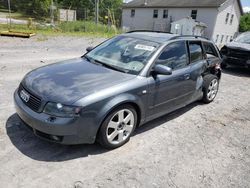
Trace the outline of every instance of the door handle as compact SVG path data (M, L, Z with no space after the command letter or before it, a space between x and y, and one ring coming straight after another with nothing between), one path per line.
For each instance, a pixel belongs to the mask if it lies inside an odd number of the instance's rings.
M184 77L185 80L189 80L190 78L190 74L185 74Z

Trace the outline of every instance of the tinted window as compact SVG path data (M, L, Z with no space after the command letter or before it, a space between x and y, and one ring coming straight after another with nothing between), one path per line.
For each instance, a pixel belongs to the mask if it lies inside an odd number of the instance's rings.
M173 69L174 70L182 68L186 66L187 64L187 56L186 43L183 41L179 41L181 42L176 42L169 44L159 57L157 61L157 64L161 64L169 67Z
M201 44L200 42L189 42L190 57L191 63L193 63L203 59L203 54Z
M203 42L204 49L207 55L211 56L218 57L217 51L216 50L213 44L205 42L204 44Z

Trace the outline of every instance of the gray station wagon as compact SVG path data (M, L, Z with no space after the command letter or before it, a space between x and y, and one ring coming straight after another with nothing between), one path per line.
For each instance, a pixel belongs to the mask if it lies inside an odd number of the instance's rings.
M63 144L77 144L98 142L106 148L116 148L126 143L129 139L135 128L149 121L183 107L197 100L202 100L206 103L212 102L215 98L218 91L221 74L221 56L216 46L210 41L204 38L192 36L178 36L166 33L143 31L135 31L120 35L104 42L95 48L89 47L82 57L42 67L29 72L24 78L15 92L14 99L17 112L20 117L36 135L47 140Z

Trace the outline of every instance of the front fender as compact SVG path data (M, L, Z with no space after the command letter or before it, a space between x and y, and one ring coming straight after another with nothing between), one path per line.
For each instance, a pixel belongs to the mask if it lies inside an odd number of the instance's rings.
M145 111L144 104L141 97L127 93L124 93L117 96L116 96L107 102L100 110L98 114L97 119L99 120L98 124L101 125L107 115L120 105L130 103L134 105L138 108L140 114L138 114L140 118L140 122L138 123L142 123L144 121L145 117Z

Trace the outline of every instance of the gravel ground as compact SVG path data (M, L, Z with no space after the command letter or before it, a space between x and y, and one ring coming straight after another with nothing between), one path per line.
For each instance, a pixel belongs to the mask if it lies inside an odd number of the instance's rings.
M250 79L250 70L231 68L224 72L219 93L215 101L207 106L197 102L171 114L164 116L145 125L137 130L129 143L118 149L110 151L104 150L98 144L92 145L63 146L43 141L37 138L24 127L15 113L12 96L23 76L29 71L40 66L61 60L78 57L84 52L86 47L98 43L105 39L66 37L51 37L37 36L30 39L0 37L0 187L38 187L72 188L93 187L156 187L220 187L250 187Z

